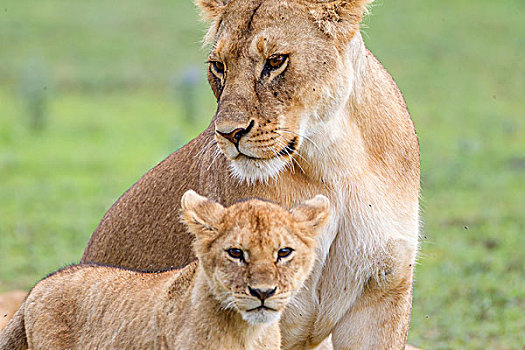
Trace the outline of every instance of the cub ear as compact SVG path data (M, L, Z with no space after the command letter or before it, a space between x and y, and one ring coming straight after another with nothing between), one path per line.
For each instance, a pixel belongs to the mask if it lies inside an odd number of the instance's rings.
M195 0L195 4L200 8L202 18L206 20L216 20L221 17L225 6L229 3L230 0Z
M218 226L222 219L224 211L224 207L214 201L199 195L194 190L188 190L182 197L181 201L182 215L182 222L187 225L190 232L198 238L203 238L213 236L217 234Z
M330 208L330 202L327 197L322 195L318 195L313 198L300 204L292 209L292 215L295 220L303 223L310 227L316 235L320 231L319 229L324 226L329 216Z
M359 28L363 15L367 10L367 5L375 0L307 0L307 7L314 20L323 32L332 37L339 37L348 42L355 35Z

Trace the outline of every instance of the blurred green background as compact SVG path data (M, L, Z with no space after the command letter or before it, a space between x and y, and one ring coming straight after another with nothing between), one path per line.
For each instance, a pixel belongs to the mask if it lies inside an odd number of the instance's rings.
M190 0L62 1L3 0L0 7L0 291L31 287L40 277L66 264L78 261L93 230L112 203L147 170L206 128L216 105L205 79L206 52L199 47L205 27ZM390 1L377 0L371 15L365 19L363 33L368 45L395 78L405 96L419 134L422 156L422 233L421 252L416 274L410 343L429 349L521 349L525 344L525 9L524 0L494 0Z

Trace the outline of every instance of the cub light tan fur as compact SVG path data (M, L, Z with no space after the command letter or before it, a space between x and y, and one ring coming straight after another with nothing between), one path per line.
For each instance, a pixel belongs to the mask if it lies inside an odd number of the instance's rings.
M20 290L16 290L8 293L0 294L0 330L4 328L22 303L27 294L26 292Z
M37 284L11 322L0 335L0 349L189 349L274 349L280 349L280 335L278 321L285 306L307 278L315 259L315 238L326 221L329 211L329 200L321 195L298 206L290 212L273 203L257 200L244 201L226 208L189 190L182 198L183 220L196 238L193 247L198 260L181 269L158 273L142 273L124 269L92 265L76 265L59 271Z
M410 319L412 276L418 242L419 152L417 138L402 96L395 83L379 62L365 47L358 28L368 1L360 0L199 0L199 5L212 26L206 38L211 45L208 79L218 101L217 112L207 130L180 150L174 153L144 176L113 205L93 234L82 261L103 263L143 269L162 268L187 264L194 259L189 235L172 233L184 231L172 218L177 215L177 202L189 187L226 205L247 197L258 197L272 200L289 207L318 193L326 195L332 204L330 219L319 242L320 255L311 276L291 307L287 308L281 320L283 349L311 349L331 335L334 349L401 349L405 343Z

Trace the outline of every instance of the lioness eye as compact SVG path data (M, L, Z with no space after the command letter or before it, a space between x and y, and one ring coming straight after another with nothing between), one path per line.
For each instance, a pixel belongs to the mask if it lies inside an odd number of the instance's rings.
M283 249L279 249L278 254L278 259L285 258L289 256L294 250L291 248L281 248Z
M281 67L286 61L288 57L288 55L274 55L269 58L266 62L266 64L264 70L269 71L271 70L275 70Z
M224 75L224 68L225 68L223 63L216 61L212 61L211 64L215 72L222 75L223 73Z
M231 248L226 250L227 254L231 257L235 259L240 259L238 260L244 261L244 254L242 250L237 248Z

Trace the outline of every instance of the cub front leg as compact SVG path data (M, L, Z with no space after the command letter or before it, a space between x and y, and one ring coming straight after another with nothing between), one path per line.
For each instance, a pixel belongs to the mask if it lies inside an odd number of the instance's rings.
M385 283L375 280L370 281L361 296L354 305L336 325L332 333L333 350L363 349L400 350L405 348L410 320L412 297L412 282L413 266L408 266L401 274L390 279L385 275Z

